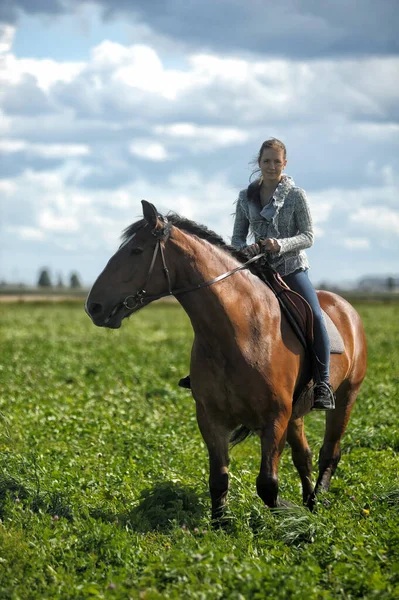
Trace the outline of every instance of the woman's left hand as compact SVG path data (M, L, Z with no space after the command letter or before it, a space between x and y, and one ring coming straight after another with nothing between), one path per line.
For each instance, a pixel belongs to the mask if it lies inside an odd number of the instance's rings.
M275 239L270 238L267 238L259 240L259 244L267 251L274 253L281 251L280 250L280 245L279 245L277 240Z

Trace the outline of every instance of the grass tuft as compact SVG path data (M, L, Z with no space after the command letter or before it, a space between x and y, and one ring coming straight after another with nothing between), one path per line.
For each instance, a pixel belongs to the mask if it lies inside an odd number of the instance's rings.
M273 514L276 518L277 522L277 531L284 543L288 545L299 545L305 543L313 543L318 535L323 529L323 525L318 516L312 513L307 508L297 507L290 508L288 507L273 509Z

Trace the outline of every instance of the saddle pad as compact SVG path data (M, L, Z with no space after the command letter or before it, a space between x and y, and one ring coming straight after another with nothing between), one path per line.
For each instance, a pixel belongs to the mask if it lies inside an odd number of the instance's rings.
M327 313L322 309L322 313L324 321L330 341L330 354L342 354L344 351L344 344L341 335L338 330L336 326Z

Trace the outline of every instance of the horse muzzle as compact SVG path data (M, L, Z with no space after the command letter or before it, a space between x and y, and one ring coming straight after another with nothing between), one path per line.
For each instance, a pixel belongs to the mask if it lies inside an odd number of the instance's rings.
M123 319L126 315L125 306L121 303L119 303L110 310L105 308L101 303L93 302L87 300L85 306L85 311L95 325L99 327L105 327L113 329L120 328Z

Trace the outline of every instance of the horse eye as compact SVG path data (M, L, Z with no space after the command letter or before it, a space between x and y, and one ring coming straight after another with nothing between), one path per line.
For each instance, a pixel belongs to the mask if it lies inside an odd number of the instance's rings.
M140 247L135 247L130 250L130 254L134 255L135 254L139 254L143 252L143 249Z

